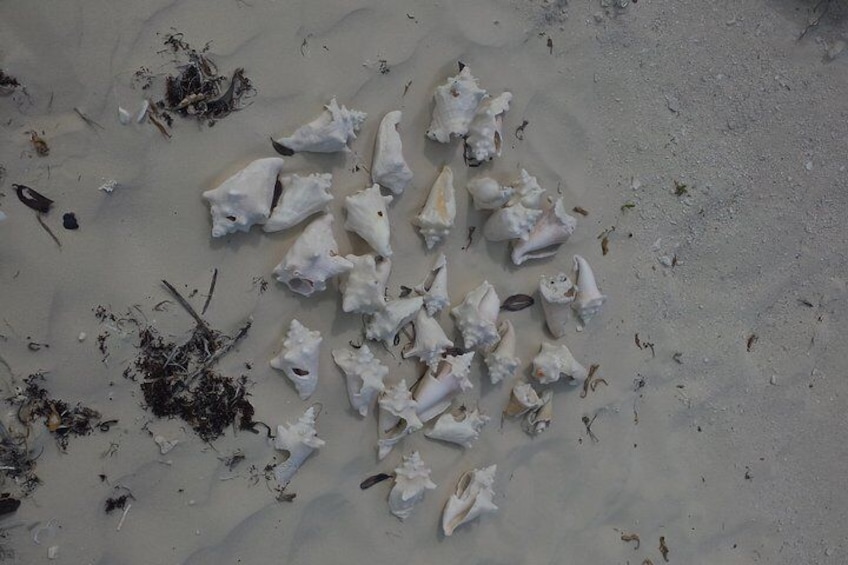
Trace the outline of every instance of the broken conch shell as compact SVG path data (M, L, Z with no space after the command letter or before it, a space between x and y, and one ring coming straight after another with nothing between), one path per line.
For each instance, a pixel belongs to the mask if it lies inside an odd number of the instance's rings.
M506 186L502 185L496 180L490 177L477 177L468 182L467 186L467 190L471 196L476 210L495 210L505 205L512 197L515 191L511 186Z
M423 433L428 438L457 444L467 449L478 439L482 427L491 419L476 409L469 411L464 406L457 410L442 414L437 420L433 428Z
M475 167L500 155L503 141L502 132L503 116L509 109L509 105L512 99L512 94L507 91L494 98L488 97L482 101L476 111L475 115L468 128L468 134L465 141L465 161L470 166Z
M422 307L424 301L422 297L417 296L397 299L387 302L384 308L371 315L366 322L366 338L375 341L383 341L387 346L391 346L397 333L414 318Z
M424 207L416 218L415 223L418 227L421 234L424 238L427 248L431 249L436 245L444 241L454 224L456 215L455 190L453 184L453 173L449 166L444 166L432 187Z
M544 275L540 278L539 291L543 311L548 329L556 339L564 336L576 290L572 282L566 274L562 272L551 276Z
M435 489L437 485L430 480L431 470L425 465L418 452L414 451L408 456L403 456L403 463L395 469L394 485L389 495L388 501L390 512L402 521L410 516L415 505L423 499L427 490Z
M558 198L554 204L547 207L525 239L515 239L512 243L511 259L515 265L521 265L529 259L537 259L549 257L556 254L560 245L568 239L576 228L577 220L566 212L563 198Z
M499 509L493 502L494 493L492 488L497 468L495 464L483 469L475 469L469 473L465 473L460 477L454 493L448 501L443 511L442 522L443 530L446 536L452 535L456 528L471 521L484 514L494 512Z
M277 434L274 440L275 449L288 453L288 459L274 467L275 478L282 487L287 486L295 474L309 456L317 449L324 446L326 442L317 437L315 425L317 415L315 406L311 406L301 417L295 425L277 426Z
M550 384L558 381L563 377L572 385L582 384L588 375L588 371L576 360L566 345L562 344L556 345L544 342L541 347L540 353L534 358L532 376L541 384Z
M372 183L381 185L395 194L401 194L410 183L413 177L413 173L404 159L402 152L402 144L398 129L402 114L399 110L386 113L380 124L376 139L374 155L371 170Z
M504 415L508 417L517 417L525 414L532 410L538 409L542 404L541 400L536 392L529 383L523 382L518 382L513 386L508 403L504 411Z
M552 407L553 392L550 390L545 390L540 399L540 405L530 410L526 413L522 423L522 428L528 435L535 436L543 432L549 428L552 421L553 412Z
M296 319L292 319L286 338L283 342L283 348L279 355L270 361L270 365L274 368L283 371L295 386L300 398L304 400L310 397L317 387L318 375L319 347L322 341L320 332L308 329Z
M424 298L424 306L430 316L433 316L440 311L448 306L450 302L447 289L447 261L444 253L440 253L437 257L430 271L422 283L414 287L415 292Z
M470 365L475 353L471 351L457 356L447 355L439 364L435 370L428 370L417 384L413 396L417 404L417 414L420 420L425 423L434 418L449 408L452 398L460 392L474 388L468 377L470 370Z
M325 111L311 122L298 128L291 136L281 138L273 142L274 147L277 152L285 156L290 156L297 152L332 153L342 151L349 152L348 143L356 138L356 134L367 117L366 113L349 110L344 106L339 107L334 97L325 107Z
M333 198L329 191L332 183L332 174L311 174L305 177L295 174L282 177L281 182L283 189L279 202L273 209L269 218L262 227L265 232L276 232L295 226L313 214L327 210L327 205Z
M331 352L335 362L344 372L350 404L363 417L367 416L370 408L379 393L383 392L385 388L383 381L388 374L389 370L379 359L375 358L368 346L364 344L357 349L336 349Z
M423 425L417 415L417 403L408 389L405 380L401 380L397 385L388 388L379 396L378 429L379 434L378 445L378 458L382 461L395 446L407 436L421 429Z
M434 96L435 105L433 110L431 123L426 133L428 138L443 143L448 143L451 136L465 136L468 132L468 128L476 113L478 107L487 92L477 86L477 79L473 77L468 66L460 64L461 68L459 74L448 79L446 83L437 87Z
M392 200L392 196L382 196L378 183L345 198L345 206L347 214L345 225L345 229L354 232L367 242L378 254L384 257L392 257L392 250L390 244L390 229L387 206Z
M575 298L572 303L572 307L578 315L585 325L595 316L599 313L601 308L608 298L600 292L593 272L587 261L579 255L573 256L573 262L575 274L575 281L577 289Z

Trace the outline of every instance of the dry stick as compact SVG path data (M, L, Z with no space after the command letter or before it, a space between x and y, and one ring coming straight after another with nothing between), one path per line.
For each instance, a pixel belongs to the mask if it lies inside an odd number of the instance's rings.
M116 531L120 531L123 525L127 515L132 505L133 504L129 503L124 510L121 518L116 528Z
M219 359L235 346L235 344L245 336L252 325L252 319L249 319L238 331L236 335L226 344L216 351L196 370L188 377L187 381L190 383L198 376L215 364Z
M211 301L215 288L218 274L218 270L219 269L215 268L213 274L210 286L207 297L202 309L201 314L205 314Z
M207 324L203 319L177 290L167 281L163 279L162 282L174 296L180 304L195 320L199 327L203 330L207 337L211 337L213 333Z
M98 123L81 112L78 108L74 107L73 109L78 116L88 125L93 128L106 129ZM51 96L51 104L52 102L52 94Z
M62 245L60 241L54 233L44 222L42 218L42 213L36 213L37 220L41 226L50 236L60 249Z

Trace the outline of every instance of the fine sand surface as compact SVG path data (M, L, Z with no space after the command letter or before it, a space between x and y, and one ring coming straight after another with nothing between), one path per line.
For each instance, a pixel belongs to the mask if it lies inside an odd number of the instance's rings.
M846 324L848 320L848 53L838 49L848 37L848 7L843 0L641 0L622 9L604 8L598 0L541 1L143 1L52 0L0 3L0 67L26 88L0 98L0 209L9 216L0 226L0 378L4 400L26 376L42 370L49 394L120 420L108 431L72 438L64 454L40 421L28 432L42 484L0 523L6 562L46 563L50 546L58 546L58 562L85 564L365 563L562 564L662 563L661 536L671 564L848 563ZM465 400L493 417L469 451L413 435L378 464L375 421L353 413L329 351L361 336L360 317L342 314L336 286L311 298L296 297L270 274L303 227L268 235L257 229L212 241L208 207L199 197L245 164L274 154L269 141L312 119L330 98L369 115L349 154L286 157L286 172L333 172L335 233L343 253L367 251L364 241L343 230L342 198L366 186L377 125L387 111L401 109L404 151L416 179L389 209L395 258L388 293L419 283L433 259L411 222L443 164L456 171L458 223L446 242L452 303L487 278L502 296L534 292L540 275L569 269L574 252L587 257L610 301L581 333L574 324L561 341L608 383L581 399L578 389L556 384L552 429L533 439L514 421L498 422L512 383L491 386L478 360ZM278 502L262 475L276 454L264 435L232 430L208 445L179 420L159 420L143 409L138 384L121 376L137 354L135 327L98 322L93 308L135 312L172 339L184 339L194 322L177 304L154 310L169 294L160 281L167 278L200 309L215 268L218 281L206 318L214 328L231 333L249 316L255 321L247 337L217 365L222 374L248 376L257 419L274 426L295 420L315 400L323 405L317 432L328 444L309 459L290 485L293 502ZM511 180L523 166L547 189L589 212L556 257L514 268L505 245L486 242L480 232L484 215L473 210L464 184L478 173ZM224 75L241 66L258 91L249 106L209 127L177 117L168 141L151 124L119 124L117 105L136 111L144 96L161 97L162 79L175 70L162 38L177 30L195 48L211 42L208 53ZM434 87L456 72L457 60L466 63L490 93L513 92L502 157L475 170L463 166L461 142L441 145L426 139ZM306 402L268 363L293 316L324 335L318 391ZM497 512L443 537L440 512L462 472L495 463ZM403 524L387 512L388 482L360 491L364 477L391 469L417 448L438 484ZM547 334L539 306L506 316L517 326L524 372ZM62 242L61 250L16 196L12 183L32 186L56 202L44 221ZM418 377L416 364L401 359L398 348L371 348L391 367L389 382ZM128 487L134 498L119 532L120 510L106 515L103 502ZM149 91L133 88L133 74L144 65L158 78ZM36 130L51 146L48 157L35 156L28 131ZM3 424L22 433L12 405L3 402ZM158 434L181 442L164 456L151 437ZM81 229L63 230L62 213L75 211ZM222 460L239 449L246 459L231 472ZM817 4L825 16L799 40ZM97 190L109 178L121 184L112 194ZM109 356L103 361L96 337L105 333ZM463 251L469 226L477 227L471 247ZM621 541L622 533L637 533L642 543ZM439 321L452 333L452 319L443 311ZM607 230L608 254L602 255L600 234ZM74 107L102 126L85 125ZM19 492L8 477L1 492ZM513 133L526 120L523 140ZM257 277L270 281L261 294Z

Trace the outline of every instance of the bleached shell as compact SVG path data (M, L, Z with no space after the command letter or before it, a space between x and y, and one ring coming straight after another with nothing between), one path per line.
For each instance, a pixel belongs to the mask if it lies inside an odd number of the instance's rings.
M553 410L552 407L553 392L550 390L546 390L541 397L539 406L534 408L527 412L522 422L522 427L525 432L532 436L536 436L549 428L552 421Z
M467 183L467 189L471 196L476 210L495 210L505 205L512 197L515 191L511 186L506 186L502 185L496 180L490 177L476 177Z
M401 111L391 111L385 115L381 122L377 133L374 156L372 163L371 174L372 182L381 185L395 194L401 194L410 183L413 177L413 173L405 161L402 152L402 142L397 128L402 116Z
M468 135L465 142L465 157L469 166L476 166L495 157L500 156L502 147L502 130L503 116L509 109L509 105L512 99L512 94L507 91L494 98L488 98L482 101L477 110L468 130Z
M366 254L361 256L347 255L346 259L354 265L341 286L343 297L342 309L346 312L354 312L364 314L373 314L384 309L386 303L385 294L386 286L391 268L391 260L372 254Z
M219 237L239 231L246 232L254 225L266 223L270 214L277 178L283 168L284 160L275 157L255 160L226 180L216 188L202 193L203 198L209 202L212 219L212 237Z
M530 208L539 209L542 207L545 190L538 183L537 178L531 175L524 169L522 169L517 180L513 181L511 185L515 193L513 198L513 202L519 202L526 207Z
M332 233L333 215L325 214L311 222L296 240L283 259L275 268L273 272L278 281L287 285L292 291L305 296L310 296L315 292L326 290L327 280L352 269L354 264L338 254L338 247Z
M339 107L334 97L325 108L322 114L309 123L300 127L290 136L276 140L276 144L282 147L286 155L298 152L330 153L342 151L349 152L348 143L355 138L357 132L368 115L362 112L349 110L344 106Z
M494 288L488 281L484 281L482 284L468 293L461 304L450 311L457 327L463 336L465 349L481 348L485 349L490 347L498 341L497 319L500 307L500 301Z
M451 135L465 136L478 107L487 92L477 86L477 79L472 76L468 66L464 66L458 75L448 79L446 83L437 87L434 94L435 105L433 110L431 122L426 134L428 138L443 143L449 143Z
M431 317L449 305L449 298L447 288L447 261L444 253L440 253L437 257L428 275L421 284L414 287L415 292L423 296L425 309Z
M395 469L394 485L389 495L388 502L391 513L403 521L410 516L415 505L422 500L427 490L435 489L437 485L430 480L431 470L425 465L418 452L414 451L408 456L403 456L403 463Z
M0 211L0 222L2 222L6 220L7 219L7 215L4 212Z
M458 483L454 493L448 501L444 509L442 519L442 527L446 536L452 535L456 528L471 521L484 514L494 512L499 509L493 502L494 493L492 488L497 468L495 464L483 469L475 469L471 472L463 474Z
M118 117L120 125L127 125L132 121L132 117L129 111L119 106L118 109Z
M541 406L541 400L536 392L529 383L523 382L518 382L513 386L508 404L504 411L504 415L510 417L516 417L524 414Z
M400 330L404 326L414 318L423 305L423 297L418 296L398 299L390 301L386 304L385 308L370 316L366 324L366 339L377 341L383 340L387 346L391 346L395 336Z
M331 352L335 362L342 370L345 376L348 394L351 405L363 417L367 416L369 410L378 394L385 390L383 381L388 374L388 368L380 360L375 357L368 346L364 344L357 349L336 349Z
M318 376L319 347L322 341L321 332L310 330L297 320L293 318L286 337L283 342L283 348L279 355L270 361L270 365L274 368L283 371L295 386L301 399L305 400L314 393L317 386Z
M499 329L500 340L495 348L484 355L484 361L487 367L490 379L492 384L496 384L507 378L512 378L520 366L521 360L515 355L516 343L516 336L514 328L512 324L509 320L505 320L499 325Z
M414 398L418 404L417 409L417 414L421 421L426 423L446 410L450 405L452 398L460 392L474 388L468 377L470 370L470 365L475 353L472 351L458 356L447 356L441 361L436 370L428 370L415 387Z
M566 241L574 231L578 221L566 212L563 198L558 198L554 204L546 209L535 225L526 239L519 239L512 242L511 259L515 265L520 265L530 259L539 259L555 255L560 245Z
M387 204L392 201L392 196L382 196L378 183L345 198L345 206L347 213L345 229L354 232L364 239L377 253L384 257L392 257L392 250L390 244L390 228L387 208Z
M581 384L586 379L588 372L573 356L567 346L563 344L555 345L544 342L541 347L540 353L533 359L533 377L541 384L549 384L559 381L563 376L567 378L569 383L573 385Z
M417 403L408 389L405 380L401 380L397 385L385 389L378 399L379 410L378 415L378 457L381 461L395 446L407 436L421 429L423 425L417 415Z
M559 338L564 335L576 289L568 276L563 272L550 276L544 275L540 278L539 291L543 311L548 329L554 337Z
M455 190L453 184L453 173L449 166L444 166L432 187L424 207L417 217L415 222L424 238L428 249L432 249L436 244L441 243L448 235L455 222L456 212Z
M584 324L588 323L593 317L599 313L603 305L608 298L600 292L593 272L587 261L579 255L574 255L573 262L577 290L572 306Z
M434 369L441 359L446 349L454 345L436 320L427 314L424 309L419 309L415 322L415 340L411 347L403 352L403 358L417 357L422 362L428 365L429 369Z
M295 174L282 177L281 181L283 192L277 205L272 211L270 217L263 226L263 231L272 232L283 230L295 226L313 214L326 210L328 204L333 198L329 191L332 183L332 174L311 174L305 177Z
M477 408L470 412L464 409L456 412L448 412L441 415L437 420L433 428L424 432L425 436L432 439L444 441L456 444L469 449L477 439L483 426L491 419L483 414Z
M527 238L538 220L543 215L543 210L527 207L519 201L497 210L489 217L484 225L483 232L484 237L490 241L502 241Z
M274 440L275 449L288 452L289 456L287 460L275 466L274 471L275 477L282 487L286 487L294 475L313 451L324 446L326 442L317 437L315 426L316 416L315 407L310 407L295 425L277 426L277 434Z

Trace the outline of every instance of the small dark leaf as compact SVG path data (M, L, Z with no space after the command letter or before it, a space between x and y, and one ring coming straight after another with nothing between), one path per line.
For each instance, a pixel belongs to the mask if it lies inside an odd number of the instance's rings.
M461 61L458 61L458 66L460 73L466 66L466 64Z
M42 195L33 189L24 185L12 184L20 201L31 209L44 213L48 212L53 202L52 200Z
M412 291L413 290L409 287L401 285L400 290L399 298L404 298L410 295Z
M4 498L0 498L0 516L8 514L13 513L18 509L21 503L20 500L8 497Z
M393 477L393 475L384 473L380 473L367 478L360 484L360 489L365 490L377 484Z
M272 138L271 140L272 146L277 153L284 156L293 156L295 152L291 149L277 142Z
M306 370L300 369L301 368L294 367L293 369L292 367L292 372L299 376L305 376L309 374L310 373Z
M505 299L501 306L501 310L513 312L522 310L530 307L534 304L534 300L531 296L522 294L516 294Z
M445 350L444 355L449 356L454 356L454 357L463 355L467 352L463 348L454 346L455 347L450 347Z

